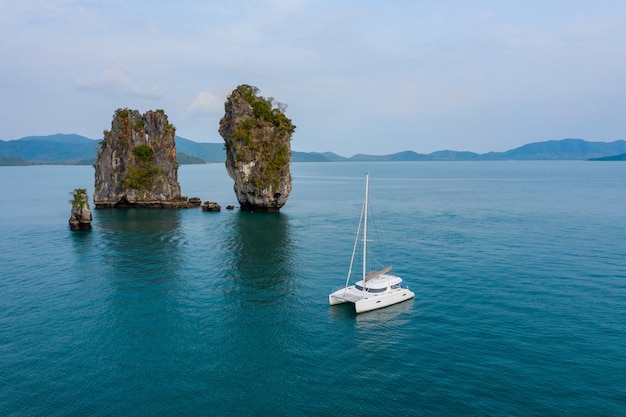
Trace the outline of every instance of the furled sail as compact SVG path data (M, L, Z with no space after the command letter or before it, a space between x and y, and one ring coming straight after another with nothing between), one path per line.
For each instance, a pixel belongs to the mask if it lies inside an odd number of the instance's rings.
M365 282L366 282L381 275L386 273L392 270L392 266L389 266L379 271L375 271L368 273L366 277L365 278Z

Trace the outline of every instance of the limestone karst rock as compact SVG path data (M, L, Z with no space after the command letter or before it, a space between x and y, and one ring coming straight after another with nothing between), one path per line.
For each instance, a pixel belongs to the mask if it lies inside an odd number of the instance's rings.
M258 88L247 85L239 85L229 96L225 104L225 115L220 121L219 132L225 141L226 157L225 164L229 175L234 181L234 190L242 210L277 212L286 202L291 190L290 158L291 154L290 143L295 127L284 113L285 106L279 102L275 108L272 97L267 99L257 95Z
M128 207L154 207L175 208L198 207L199 202L190 202L186 197L182 197L177 175L178 165L176 161L175 127L169 123L166 115L163 110L149 111L142 115L137 110L119 109L115 112L110 130L104 132L104 136L95 166L95 182L94 203L97 208Z
M92 214L91 210L89 206L87 193L86 189L75 189L72 193L73 199L69 201L72 205L71 214L69 221L69 225L72 230L85 230L91 228Z

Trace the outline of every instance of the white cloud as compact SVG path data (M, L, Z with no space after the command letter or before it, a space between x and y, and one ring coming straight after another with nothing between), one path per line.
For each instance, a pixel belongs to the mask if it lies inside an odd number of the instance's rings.
M124 71L117 69L107 69L101 73L98 77L94 78L90 77L83 77L77 81L77 88L84 90L102 92L107 94L111 94L141 98L154 99L160 99L163 95L159 89L155 87L149 88L143 88L136 85Z
M210 92L202 91L197 95L188 107L187 111L190 113L199 114L211 114L215 113L222 112L225 99L217 95Z

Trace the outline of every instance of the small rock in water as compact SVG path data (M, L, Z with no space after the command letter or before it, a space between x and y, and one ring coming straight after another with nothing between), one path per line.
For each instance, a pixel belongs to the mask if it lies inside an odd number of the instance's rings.
M221 211L221 206L216 202L207 201L203 203L202 208L203 211L211 211L216 212Z
M76 189L72 192L73 198L70 202L72 204L71 215L69 221L69 225L72 230L87 230L91 228L92 214L88 201L86 189Z

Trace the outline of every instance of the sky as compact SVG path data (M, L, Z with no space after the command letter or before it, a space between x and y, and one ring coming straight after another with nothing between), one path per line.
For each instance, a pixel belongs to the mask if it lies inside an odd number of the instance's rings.
M260 95L287 104L286 114L297 127L292 139L292 151L333 152L347 157L357 153L386 154L409 150L424 154L444 149L475 152L504 151L533 142L571 138L608 142L626 138L626 4L623 0L376 0L179 0L175 2L159 0L0 0L0 140L10 140L27 136L73 133L99 140L110 127L115 109L164 110L179 136L199 142L222 143L218 128L227 95L241 83L258 87Z

